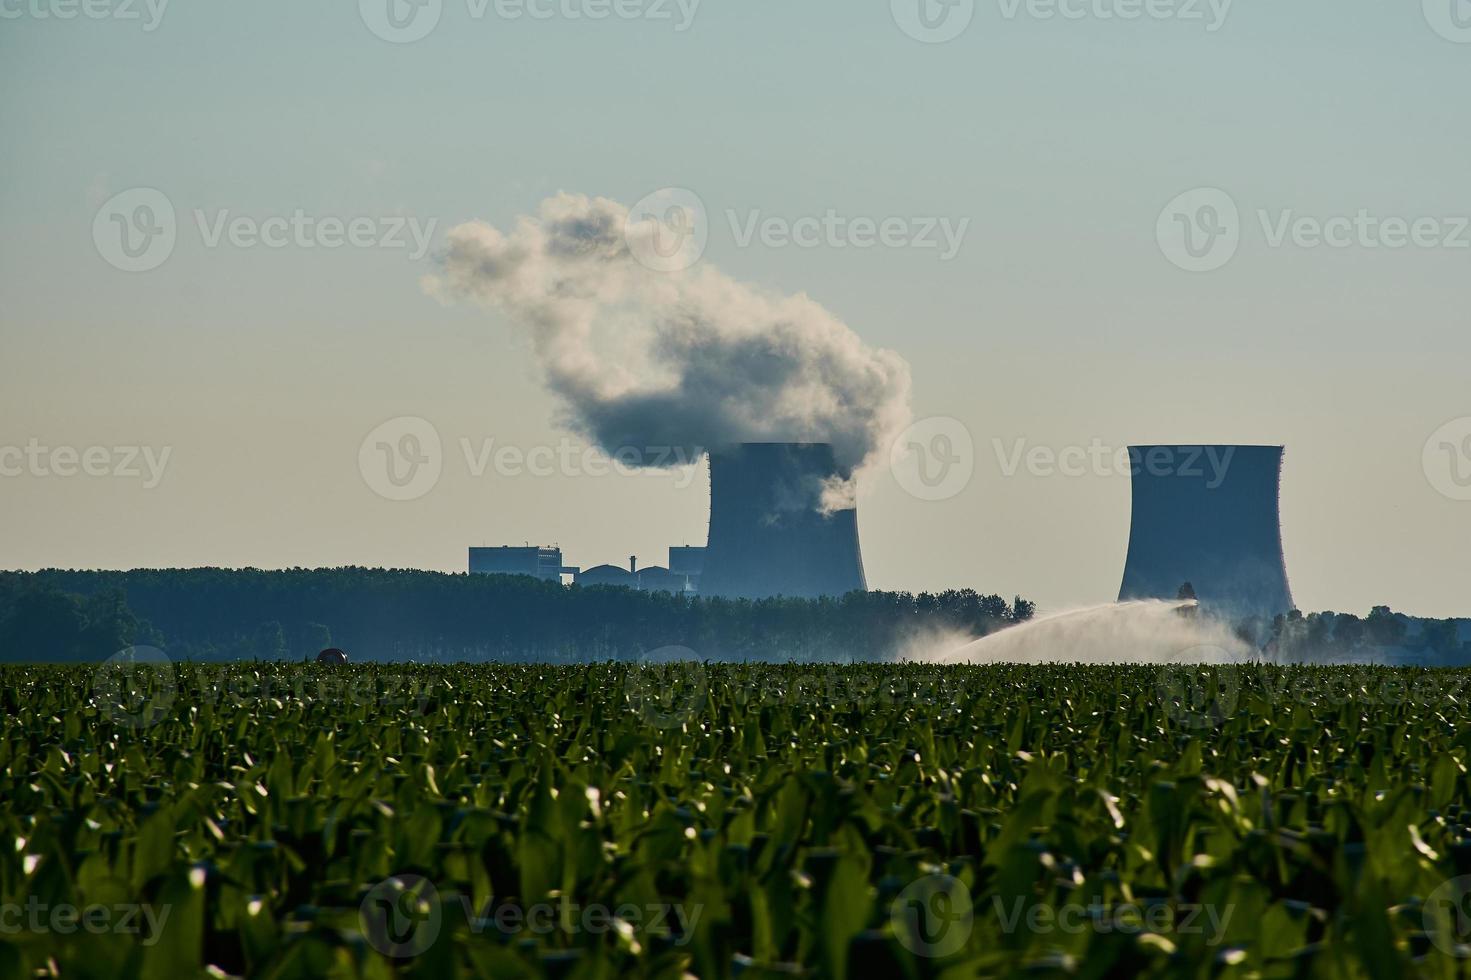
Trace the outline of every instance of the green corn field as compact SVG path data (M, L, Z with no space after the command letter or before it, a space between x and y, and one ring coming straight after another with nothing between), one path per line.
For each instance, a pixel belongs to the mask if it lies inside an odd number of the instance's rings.
M1471 757L1470 672L1357 668L666 664L396 666L196 665L155 658L95 666L0 666L0 819L0 977L706 977L1454 977L1471 951L1471 819L1465 770Z

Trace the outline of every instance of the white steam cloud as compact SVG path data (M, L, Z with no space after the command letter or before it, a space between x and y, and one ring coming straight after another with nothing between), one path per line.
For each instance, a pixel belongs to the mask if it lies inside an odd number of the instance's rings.
M655 237L666 231L654 222L629 222L629 209L612 200L562 193L543 201L536 217L524 216L506 233L479 221L451 228L440 272L424 277L424 290L444 301L469 299L500 310L527 329L547 384L565 406L565 423L610 453L656 465L690 461L702 450L743 442L824 442L832 444L843 481L826 489L822 505L830 509L852 501L853 475L876 460L909 419L910 368L895 352L867 347L849 327L804 294L780 297L735 280L706 263L664 272L638 260L647 255L668 256Z

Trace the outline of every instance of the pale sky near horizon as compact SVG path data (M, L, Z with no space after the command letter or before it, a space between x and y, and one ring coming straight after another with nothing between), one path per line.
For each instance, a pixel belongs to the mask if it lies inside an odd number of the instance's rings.
M386 0L221 5L93 0L71 20L67 0L0 0L0 305L0 568L369 565L463 571L466 545L559 542L571 564L664 563L667 545L704 542L708 483L702 471L636 476L475 472L487 441L525 451L569 440L523 335L495 313L431 299L421 286L450 227L478 218L504 229L559 190L633 203L664 187L692 190L710 219L703 262L771 292L808 294L873 346L897 351L912 367L914 416L956 419L973 443L973 477L943 501L918 500L882 467L864 480L858 514L870 587L1020 593L1053 610L1115 598L1128 537L1129 478L1090 464L1080 476L1009 466L1017 451L1177 443L1284 443L1283 542L1299 607L1362 612L1381 602L1415 615L1471 616L1471 133L1464 102L1471 71L1471 2L1063 0L1064 18L1045 0L959 3L952 40L927 44L912 1L527 0L543 16L508 17L527 3L429 0L433 22L385 19ZM386 500L360 470L359 447L383 422L405 416L427 419L443 444L440 478L415 500ZM129 272L117 242L108 202L142 221L132 188L155 189L175 212L173 249L154 269ZM903 229L890 244L858 248L851 229L809 247L743 231L767 218L789 225L829 214ZM1183 198L1190 217L1226 221L1236 251L1193 258L1170 240L1175 199L1200 187L1222 192ZM906 242L929 227L967 225L956 255ZM239 217L287 236L281 248L218 232ZM368 219L362 245L322 246L353 219Z

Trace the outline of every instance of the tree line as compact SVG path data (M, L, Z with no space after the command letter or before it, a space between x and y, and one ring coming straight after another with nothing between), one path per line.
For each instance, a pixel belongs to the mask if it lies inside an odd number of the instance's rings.
M979 637L1032 617L1035 605L1019 597L1012 601L966 589L938 593L858 592L838 598L733 600L604 587L583 588L521 576L493 576L349 567L332 569L204 569L0 572L0 659L11 661L81 661L103 659L132 644L159 645L175 660L301 659L331 645L347 649L356 661L540 661L633 659L653 654L704 659L889 660L916 639L941 631Z
M1304 614L1295 610L1275 620L1268 652L1285 661L1335 660L1371 656L1385 650L1404 651L1450 663L1471 659L1471 644L1460 640L1460 622L1453 619L1415 619L1382 606L1374 606L1366 618L1348 613L1325 612Z

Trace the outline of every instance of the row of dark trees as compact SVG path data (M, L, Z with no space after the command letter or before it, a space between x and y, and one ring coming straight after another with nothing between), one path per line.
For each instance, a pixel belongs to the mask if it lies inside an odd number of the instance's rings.
M175 660L299 659L330 645L346 648L358 660L548 660L631 659L674 646L702 659L773 658L784 660L881 659L892 657L914 639L940 630L978 637L1033 616L1033 604L960 589L936 594L865 592L832 599L723 600L605 587L579 588L529 578L361 568L268 570L214 569L0 573L0 660L86 660L103 658L134 642L163 646Z
M273 571L216 569L0 573L0 661L95 661L136 643L161 646L174 658L199 660L300 659L334 644L365 660L546 660L633 659L656 651L705 659L860 660L893 658L913 641L940 632L978 637L1033 617L1033 604L965 590L930 593L865 592L834 599L721 600L604 587L578 588L528 578L355 568ZM1414 620L1378 605L1366 617L1330 612L1279 616L1268 649L1288 659L1334 658L1389 648L1436 655L1443 659L1471 656L1454 620Z
M1385 606L1375 606L1365 618L1353 614L1329 612L1304 614L1294 611L1276 620L1273 627L1272 651L1290 658L1308 659L1359 654L1379 649L1394 649L1451 658L1471 653L1460 639L1458 621L1451 619L1414 620Z
M30 659L73 662L102 660L133 644L156 644L159 635L132 612L122 591L115 588L102 589L85 594L71 593L37 578L6 574L0 576L0 659L12 661Z

